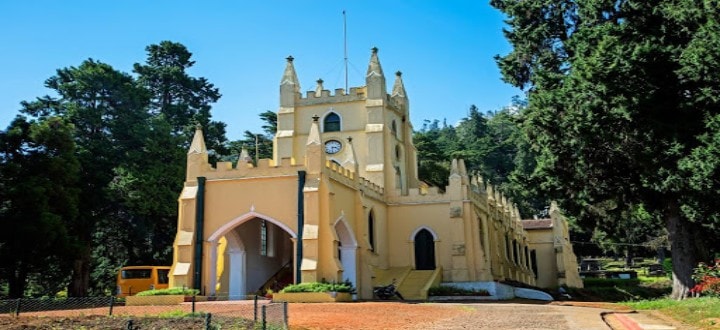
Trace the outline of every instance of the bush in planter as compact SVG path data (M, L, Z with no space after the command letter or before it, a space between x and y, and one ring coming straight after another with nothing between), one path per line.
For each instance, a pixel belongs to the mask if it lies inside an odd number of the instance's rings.
M194 296L199 294L199 290L195 289L183 288L170 288L166 289L150 290L139 292L136 296L148 296L169 295L175 295Z
M434 287L431 287L428 292L428 296L488 296L490 295L487 290L479 289L468 289L452 286L438 286Z
M351 285L347 283L334 283L312 282L303 283L293 284L286 287L279 292L283 293L306 292L342 292L353 293L354 291Z

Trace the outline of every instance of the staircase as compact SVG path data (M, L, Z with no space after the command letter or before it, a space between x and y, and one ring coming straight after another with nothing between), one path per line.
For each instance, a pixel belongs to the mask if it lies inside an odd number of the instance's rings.
M436 277L438 283L440 282L438 269L435 270L411 270L403 280L399 283L398 290L406 300L427 300L428 290L432 285Z

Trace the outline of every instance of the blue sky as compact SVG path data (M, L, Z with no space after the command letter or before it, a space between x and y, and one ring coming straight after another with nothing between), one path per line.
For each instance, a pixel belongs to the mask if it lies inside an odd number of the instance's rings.
M223 96L213 107L213 119L226 122L229 139L238 139L245 130L261 132L258 114L266 110L277 111L279 84L287 56L292 54L303 91L313 90L317 79L322 77L326 89L344 88L343 53L343 10L347 11L347 27L350 86L362 86L371 48L378 46L380 60L391 88L395 70L401 70L411 106L411 118L416 130L421 128L424 120L445 119L451 124L466 116L470 105L475 104L483 111L499 109L509 104L512 97L523 92L502 82L493 55L509 53L510 47L502 36L503 16L486 1L169 1L4 1L0 3L0 129L4 129L18 112L20 102L48 94L43 82L59 68L78 65L89 57L109 64L122 71L131 72L133 63L145 61L145 46L165 40L180 42L190 50L196 63L189 74L206 78L218 87Z

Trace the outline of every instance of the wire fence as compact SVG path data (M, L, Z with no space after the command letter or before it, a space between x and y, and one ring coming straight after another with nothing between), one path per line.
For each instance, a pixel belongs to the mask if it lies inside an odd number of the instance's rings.
M0 300L0 318L14 317L18 319L24 317L76 317L112 319L112 322L125 322L121 325L116 324L112 327L133 330L158 328L157 322L163 327L179 329L216 329L220 328L245 329L288 329L288 303L274 303L265 297L257 296L129 296L124 299L112 297L88 297L25 299ZM97 320L106 324L108 320Z

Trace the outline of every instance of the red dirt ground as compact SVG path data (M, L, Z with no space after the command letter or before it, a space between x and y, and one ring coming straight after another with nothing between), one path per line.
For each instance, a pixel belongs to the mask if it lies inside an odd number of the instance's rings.
M440 328L467 329L481 321L485 322L483 328L495 328L488 326L497 321L491 315L488 320L478 320L474 311L485 309L482 304L470 304L466 305L395 302L356 302L354 303L298 303L289 305L289 318L290 328L294 330L337 329L409 329ZM205 321L200 317L187 318L179 317L158 317L156 315L175 316L190 312L190 304L184 304L179 306L118 306L113 309L113 317L107 317L108 309L104 308L64 311L53 311L21 314L18 318L7 316L0 317L0 329L126 329L128 319L133 319L134 329L202 329ZM212 314L213 324L219 324L224 329L251 329L241 318L252 319L252 301L247 302L228 302L198 303L195 311ZM506 308L499 307L514 315L519 307L528 312L542 307L535 303L522 301L523 305L508 304ZM587 307L611 309L617 305L599 303L581 303ZM539 320L547 323L551 328L556 319ZM506 328L507 324L503 323L496 328ZM522 324L524 318L518 318L518 324Z

